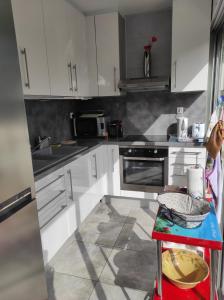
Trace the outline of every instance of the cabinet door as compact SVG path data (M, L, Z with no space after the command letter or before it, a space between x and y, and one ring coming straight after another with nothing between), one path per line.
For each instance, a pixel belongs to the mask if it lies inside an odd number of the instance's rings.
M114 145L109 145L108 147L107 145L107 150L108 156L107 154L108 162L108 193L109 195L120 196L120 167L119 154L119 150L118 146Z
M68 182L67 191L70 187L71 195L70 197L73 208L74 217L76 221L78 227L88 215L92 209L92 203L91 190L90 192L91 187L91 183L90 163L88 154L76 160L70 164L65 167L67 174L68 178ZM69 223L72 228L73 219L72 215L70 213L70 218Z
M88 63L89 81L89 95L93 97L95 96L95 97L99 96L98 83L98 79L97 60L96 41L95 20L95 16L88 16L86 20L87 24L87 59Z
M173 92L196 91L201 91L207 89L209 55L210 19L211 21L211 0L173 0L173 14L172 37L172 60L171 89Z
M91 181L92 179L91 187L91 191L93 202L93 209L97 204L103 197L106 194L107 190L106 163L105 165L106 153L106 148L104 145L94 150L89 153L89 157L91 166Z
M74 8L73 9L73 35L74 41L75 55L73 63L73 71L75 82L75 92L77 96L82 97L89 96L89 91L88 72L87 51L86 20L85 16L80 12Z
M73 96L72 75L71 52L72 42L70 39L69 30L69 19L68 12L66 4L64 0L43 0L45 29L46 35L47 50L49 69L51 91L51 95L56 96Z
M25 95L50 95L50 86L49 82L47 58L46 47L44 32L43 14L41 1L31 0L12 0L13 15L14 19L17 42L20 64L21 73L23 84L23 90Z
M95 16L96 35L97 55L98 74L99 96L106 96L119 95L118 83L120 79L120 66L119 43L119 18L118 13L109 13Z

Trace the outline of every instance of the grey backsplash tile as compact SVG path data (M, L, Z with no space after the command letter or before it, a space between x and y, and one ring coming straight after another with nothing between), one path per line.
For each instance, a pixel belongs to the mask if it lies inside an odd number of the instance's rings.
M166 135L168 133L176 133L176 108L182 105L185 109L185 114L189 119L189 126L194 122L205 122L205 113L206 93L202 92L182 93L158 92L144 92L142 93L132 93L119 97L111 97L91 99L87 101L73 100L30 101L26 100L26 107L29 131L31 145L33 145L36 137L39 135L44 136L52 136L55 141L60 141L65 138L71 138L73 134L72 127L69 117L69 112L83 112L89 110L104 110L106 114L110 115L111 119L119 119L123 121L124 135L135 134Z

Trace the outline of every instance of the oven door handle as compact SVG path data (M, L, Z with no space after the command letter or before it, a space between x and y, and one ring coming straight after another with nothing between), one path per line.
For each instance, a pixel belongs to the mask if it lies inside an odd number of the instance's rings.
M124 160L129 160L144 161L158 161L160 162L165 161L165 158L158 158L142 157L123 157Z

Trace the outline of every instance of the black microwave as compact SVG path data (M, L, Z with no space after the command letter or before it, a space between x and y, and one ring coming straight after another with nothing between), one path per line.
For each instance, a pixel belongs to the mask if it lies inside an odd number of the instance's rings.
M74 117L73 120L74 133L75 137L105 137L107 134L107 128L109 120L109 118L108 117L101 114L83 114L78 117Z

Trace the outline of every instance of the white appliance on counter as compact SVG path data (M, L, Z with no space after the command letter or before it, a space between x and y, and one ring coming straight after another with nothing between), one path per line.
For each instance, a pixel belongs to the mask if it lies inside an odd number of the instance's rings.
M203 123L194 123L192 126L192 138L195 140L201 141L203 142L205 134L205 124Z
M186 141L188 140L188 118L187 118L183 116L177 116L177 138L179 142Z

